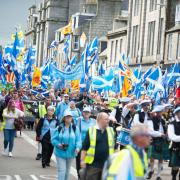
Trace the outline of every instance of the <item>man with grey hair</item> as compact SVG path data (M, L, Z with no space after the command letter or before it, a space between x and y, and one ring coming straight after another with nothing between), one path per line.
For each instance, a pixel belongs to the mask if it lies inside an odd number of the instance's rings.
M125 179L127 178L129 174L129 170L131 170L131 173L130 171L132 177L137 180L141 180L145 179L145 175L148 165L147 155L144 149L149 146L151 139L148 128L146 125L142 124L134 124L131 130L131 143L128 145L122 150L112 155L105 164L103 172L102 179L105 180L109 178L112 179Z
M107 160L108 156L114 153L115 140L114 136L115 137L113 129L109 126L109 117L107 113L102 112L98 114L97 119L97 124L94 126L90 127L88 131L85 139L83 145L81 155L81 168L86 168L86 180L97 180L101 179L102 171L104 164L105 161Z

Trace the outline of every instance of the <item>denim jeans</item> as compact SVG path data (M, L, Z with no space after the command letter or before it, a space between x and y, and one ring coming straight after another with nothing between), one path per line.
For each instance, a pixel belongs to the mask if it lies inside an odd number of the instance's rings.
M70 171L71 165L73 159L63 159L65 158L56 157L57 163L58 179L59 180L69 180Z
M12 152L13 147L14 143L15 132L17 132L13 129L4 129L4 149L8 149L7 148L9 144L9 152Z

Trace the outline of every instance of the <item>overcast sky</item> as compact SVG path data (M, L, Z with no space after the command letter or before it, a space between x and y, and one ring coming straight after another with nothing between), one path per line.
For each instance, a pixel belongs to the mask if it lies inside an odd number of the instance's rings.
M21 26L23 31L24 29L25 31L27 19L28 13L28 8L32 5L36 3L37 4L41 1L39 0L0 0L0 45L4 45L3 46L8 43L11 43L11 34L15 32L15 27L17 26Z

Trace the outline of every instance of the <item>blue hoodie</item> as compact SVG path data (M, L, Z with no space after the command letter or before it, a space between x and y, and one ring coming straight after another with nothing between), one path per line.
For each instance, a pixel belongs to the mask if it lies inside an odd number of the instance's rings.
M78 127L76 125L75 133L74 131L71 124L69 128L64 127L64 124L59 132L57 127L56 129L51 137L51 141L54 147L54 152L57 157L68 159L73 158L75 158L77 155L75 151L76 150L80 150L82 146L82 144L80 132ZM68 144L68 148L65 150L60 149L58 146L60 144Z

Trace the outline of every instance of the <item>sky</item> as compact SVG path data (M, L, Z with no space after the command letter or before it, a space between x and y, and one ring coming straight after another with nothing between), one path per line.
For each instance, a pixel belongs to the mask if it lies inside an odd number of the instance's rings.
M11 36L11 34L15 32L15 27L20 26L24 31L27 25L28 9L31 5L32 5L36 3L37 5L40 0L0 0L0 45L4 45L3 46L9 43L12 43Z

